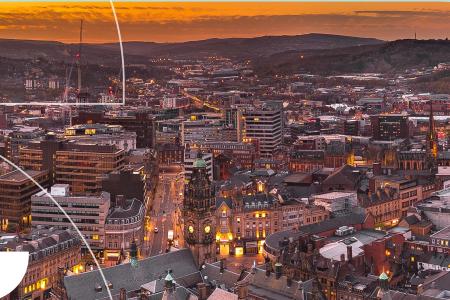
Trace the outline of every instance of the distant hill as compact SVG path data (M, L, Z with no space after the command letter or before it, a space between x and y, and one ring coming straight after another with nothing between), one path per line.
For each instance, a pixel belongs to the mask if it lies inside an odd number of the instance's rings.
M125 53L133 55L152 57L156 56L189 57L213 56L215 55L236 58L251 58L261 56L268 56L277 53L288 51L296 51L310 49L331 49L362 45L371 45L385 43L377 39L313 33L312 34L289 36L267 36L251 38L239 38L211 39L178 43L128 42L124 44ZM115 44L105 44L100 46L108 49L118 46Z
M66 44L58 42L50 41L18 40L8 39L0 39L0 57L11 59L27 60L32 59L43 58L48 61L62 61L71 62L78 51L80 45L76 44ZM116 64L120 63L120 51L118 46L107 49L94 44L83 44L82 49L82 55L84 63L103 64ZM142 61L142 57L137 58L132 55L127 58L132 62Z
M307 34L294 36L268 36L248 38L209 39L205 40L175 43L131 42L125 42L124 46L127 62L134 63L141 62L150 57L178 57L182 58L212 56L216 55L228 57L245 59L272 55L280 52L319 49L331 49L367 45L377 45L385 42L375 39L323 34ZM0 39L0 57L16 59L23 59L46 58L47 60L70 61L78 50L78 44L66 44L58 42L22 40L12 40ZM117 42L107 44L83 44L82 51L83 56L87 61L100 63L117 62L120 58L119 46Z
M436 65L437 63L450 61L450 41L446 40L399 40L380 44L348 47L330 50L298 51L290 51L282 53L278 53L267 57L261 57L253 61L253 65L256 71L260 74L286 74L304 72L309 72L317 74L332 74L355 73L386 73L413 68L417 68Z

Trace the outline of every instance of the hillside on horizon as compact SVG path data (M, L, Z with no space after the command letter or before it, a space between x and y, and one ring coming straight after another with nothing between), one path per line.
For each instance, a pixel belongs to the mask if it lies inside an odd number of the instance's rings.
M446 40L399 40L376 45L355 46L330 50L330 49L318 51L289 51L255 59L252 63L256 72L262 75L287 74L305 72L328 75L350 73L389 73L413 68L430 67L442 62L450 62L450 41Z
M240 38L212 39L175 43L135 42L123 42L126 59L134 63L144 58L157 57L171 57L190 58L210 56L220 56L243 59L272 55L280 52L321 49L334 49L355 46L381 44L385 42L377 39L313 33L304 35L286 36L266 36L250 38ZM13 59L27 59L44 58L49 60L70 61L78 50L78 44L67 44L59 42L49 41L21 40L0 39L0 56ZM106 44L82 44L82 56L88 61L99 59L103 61L114 61L120 57L119 43L108 43Z

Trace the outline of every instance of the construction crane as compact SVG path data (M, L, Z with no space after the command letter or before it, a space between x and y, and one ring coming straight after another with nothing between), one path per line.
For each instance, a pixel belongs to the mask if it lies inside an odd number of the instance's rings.
M80 20L80 35L79 46L78 51L73 58L68 72L66 72L66 76L64 92L63 97L63 103L69 103L68 96L69 98L69 93L71 78L74 66L76 63L78 75L77 90L77 96L79 96L82 87L81 70L81 52L82 48L83 28L83 20ZM69 106L69 111L70 127L72 124L72 109L71 105L67 105Z
M77 64L78 80L78 92L80 95L82 86L81 69L81 54L82 48L83 30L83 20L81 20L80 23L80 29L79 44L79 48L78 52L76 56L77 60Z

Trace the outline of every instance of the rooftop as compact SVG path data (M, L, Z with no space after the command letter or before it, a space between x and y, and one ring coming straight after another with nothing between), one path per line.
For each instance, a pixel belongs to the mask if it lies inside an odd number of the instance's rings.
M20 182L29 180L22 172L18 170L15 170L8 173L1 175L0 178L1 181ZM24 171L33 178L39 175L47 173L44 171L25 170L27 171Z

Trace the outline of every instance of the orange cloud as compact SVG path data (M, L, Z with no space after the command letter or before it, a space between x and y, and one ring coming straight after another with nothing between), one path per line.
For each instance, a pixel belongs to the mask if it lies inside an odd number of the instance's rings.
M196 2L170 3L125 2L115 4L125 40L165 41L179 41L218 37L243 37L286 34L301 34L311 32L320 32L391 39L411 37L416 30L422 38L445 37L450 31L449 19L450 15L450 3L306 3L302 2L296 3L289 2L281 3L229 3L200 3ZM85 38L87 42L104 42L117 40L111 9L108 2L54 2L50 3L38 2L10 2L0 4L0 37L9 38L57 40L67 42L77 42L79 19L85 20Z

